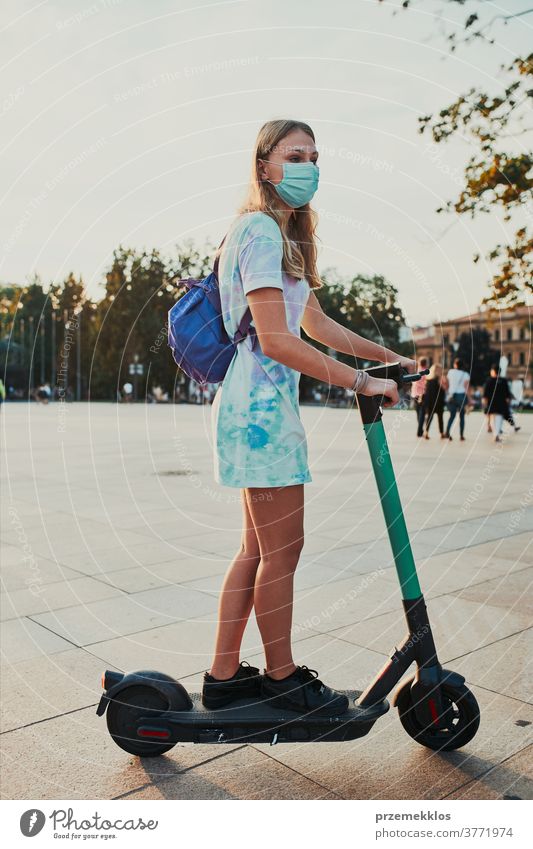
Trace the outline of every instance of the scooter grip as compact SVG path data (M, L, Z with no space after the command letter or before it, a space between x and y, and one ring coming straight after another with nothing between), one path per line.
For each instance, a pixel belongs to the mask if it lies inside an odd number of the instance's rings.
M404 373L402 376L402 383L411 383L419 381L425 375L429 374L430 369L426 369L418 373L412 374Z

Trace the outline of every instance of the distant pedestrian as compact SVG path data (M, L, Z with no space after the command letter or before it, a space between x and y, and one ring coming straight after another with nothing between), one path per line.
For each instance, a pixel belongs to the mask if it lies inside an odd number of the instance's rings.
M2 379L0 377L0 411L1 409L6 396L6 392L4 384Z
M447 403L450 414L447 425L446 432L446 438L452 441L451 430L455 418L459 413L460 433L460 440L464 442L465 416L466 408L468 401L468 392L470 381L470 375L464 368L463 362L459 357L454 360L453 368L448 371L447 376L448 389L447 392Z
M483 394L485 409L491 423L495 441L500 443L504 419L507 419L510 413L510 401L512 396L507 379L501 376L498 365L494 364L490 370L490 375L485 384Z
M421 438L424 434L424 423L426 418L427 410L426 397L425 393L426 387L426 376L424 375L420 380L412 384L411 391L411 396L414 400L417 417L417 436ZM418 372L427 369L428 361L426 357L421 357L418 361Z
M122 389L122 398L123 402L128 403L132 402L133 392L133 385L129 382L125 382Z
M444 377L441 364L436 363L431 366L429 374L426 380L425 405L427 409L424 435L426 439L429 439L429 432L432 420L435 414L437 417L441 439L447 438L444 431L444 409L446 394L448 386L446 377Z

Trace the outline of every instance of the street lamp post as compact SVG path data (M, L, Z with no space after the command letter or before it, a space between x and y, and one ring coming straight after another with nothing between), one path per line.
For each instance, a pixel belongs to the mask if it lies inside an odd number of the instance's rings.
M76 336L76 400L81 401L81 310L77 317Z
M41 345L40 358L40 382L42 386L45 381L45 315L44 310L41 317L40 330L40 341Z
M54 398L56 379L56 313L53 309L51 316L51 380L52 398Z
M129 375L134 377L134 401L137 401L137 397L138 377L140 374L142 376L144 372L144 365L139 362L139 355L134 353L133 358L134 362L129 364Z
M134 401L137 401L138 393L138 373L137 366L139 359L139 354L134 354L134 397Z

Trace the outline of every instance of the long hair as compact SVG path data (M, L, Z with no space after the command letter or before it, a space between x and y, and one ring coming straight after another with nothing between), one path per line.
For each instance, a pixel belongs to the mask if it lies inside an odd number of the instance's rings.
M279 208L279 196L271 183L259 179L259 160L267 158L273 149L287 134L296 129L304 130L315 142L315 136L309 125L300 121L279 119L266 122L259 131L253 155L250 179L245 199L238 210L238 215L250 212L261 211L272 217L279 225L283 241L282 270L298 279L306 278L311 288L319 288L323 285L317 270L316 230L318 223L318 214L307 204L294 210L294 215L287 217Z

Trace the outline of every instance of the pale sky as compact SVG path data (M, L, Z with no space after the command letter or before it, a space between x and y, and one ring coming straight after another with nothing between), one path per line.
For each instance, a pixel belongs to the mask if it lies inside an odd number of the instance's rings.
M2 0L2 38L0 256L0 281L23 284L36 271L45 283L81 273L91 295L98 296L115 247L156 248L168 253L185 237L219 244L243 197L257 131L265 121L279 117L303 120L313 127L319 151L320 185L312 203L320 214L319 271L334 265L344 274L383 274L399 288L401 305L410 324L438 321L475 310L486 290L489 271L484 263L472 264L472 253L485 251L514 231L523 219L505 225L498 215L473 220L436 214L434 209L460 192L462 168L473 151L465 138L431 149L429 138L418 134L417 116L440 110L475 84L495 94L506 79L499 66L531 50L533 15L491 28L496 45L476 43L449 55L435 16L440 10L462 22L470 10L480 9L488 16L528 9L526 0L472 3L457 9L436 0L420 0L407 12L376 0L226 0L222 2L183 0ZM528 146L530 135L509 144Z

